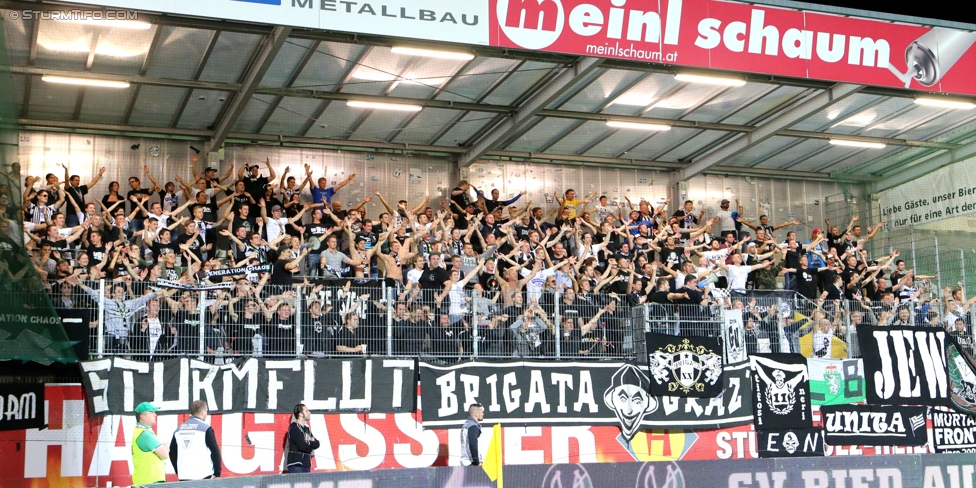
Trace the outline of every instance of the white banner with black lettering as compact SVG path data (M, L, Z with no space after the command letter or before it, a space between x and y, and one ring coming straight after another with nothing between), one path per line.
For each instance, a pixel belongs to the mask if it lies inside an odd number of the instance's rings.
M650 382L646 366L626 363L562 362L515 362L492 363L473 362L449 366L420 363L421 403L424 427L460 427L467 418L467 407L474 403L484 404L486 419L504 424L529 425L573 425L618 424L626 435L640 428L711 429L748 423L753 419L749 385L749 363L725 366L723 376L723 392L714 398L655 397L647 394Z
M723 311L724 324L723 327L723 333L725 357L725 363L728 364L738 363L747 360L748 356L745 341L745 335L743 318L741 309L729 309Z
M79 363L91 417L132 414L136 404L147 401L152 402L161 412L186 413L192 401L203 400L208 403L210 413L261 412L275 413L290 412L295 405L303 402L312 412L373 412L382 413L413 412L416 405L416 365L414 359L341 359L331 360L295 359L279 360L249 359L232 364L216 365L186 358L150 363L114 358Z
M885 446L924 446L928 441L926 425L927 407L921 406L841 405L833 405L820 408L827 444L843 446L852 445Z
M944 328L908 327L878 327L860 326L857 330L865 371L866 383L866 400L868 404L877 404L949 406L948 376L946 362L946 332Z

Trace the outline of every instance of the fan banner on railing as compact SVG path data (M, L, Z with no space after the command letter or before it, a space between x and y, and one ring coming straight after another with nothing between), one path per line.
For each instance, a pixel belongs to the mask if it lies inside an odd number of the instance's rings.
M914 446L924 446L928 440L926 427L928 406L834 405L821 407L820 411L827 444L834 445Z
M755 414L756 430L770 430L812 427L812 419L806 358L797 354L769 354L767 355L751 355L750 360L753 370L753 403Z
M953 408L965 414L976 415L976 363L971 355L971 351L967 351L965 347L961 346L955 337L950 334L947 338L946 355L946 360L950 392L950 399Z
M859 343L864 363L866 382L866 401L871 404L950 406L947 364L947 333L944 328L910 327L878 327L862 326L857 329Z
M863 362L859 359L841 360L810 358L807 362L810 379L810 396L812 405L828 405L860 403L865 401L865 383Z
M935 451L939 453L956 452L964 452L971 453L976 452L976 418L970 415L938 409L933 409L931 413L932 419L932 440Z
M748 359L743 318L741 309L731 309L723 311L723 331L725 362L727 364L739 363Z
M650 375L649 392L654 396L665 396L711 398L721 394L723 385L722 380L723 363L720 343L718 337L684 337L648 332L645 336L648 359L648 367Z
M147 401L154 403L162 412L185 413L193 400L207 401L210 413L271 412L291 411L296 404L303 403L313 412L368 412L373 413L412 412L416 404L416 372L414 359L337 359L333 360L293 359L246 359L233 364L216 365L186 358L151 363L115 358L80 363L91 417L131 414L137 404Z
M43 384L0 384L0 431L6 431L23 429L40 428L44 427L46 420L44 394L45 389Z
M757 445L760 458L803 457L821 457L825 455L824 442L824 435L820 428L804 428L802 429L767 430L757 432Z
M444 366L421 362L419 366L422 395L421 404L424 427L460 427L468 417L467 407L473 403L481 403L485 408L485 414L492 422L520 425L619 425L623 433L632 435L640 428L696 429L717 428L747 423L752 420L752 407L749 392L749 363L725 366L721 394L711 399L670 396L659 397L648 394L651 380L644 365L627 363L561 362L517 362L475 362Z

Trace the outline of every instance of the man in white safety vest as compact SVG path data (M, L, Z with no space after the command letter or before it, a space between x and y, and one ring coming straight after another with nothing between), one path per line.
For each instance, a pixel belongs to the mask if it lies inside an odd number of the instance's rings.
M206 402L197 400L191 403L190 410L191 417L177 428L170 445L170 458L179 480L183 481L207 479L220 477L221 471L221 453L215 437L214 429L205 421L208 414L208 407Z

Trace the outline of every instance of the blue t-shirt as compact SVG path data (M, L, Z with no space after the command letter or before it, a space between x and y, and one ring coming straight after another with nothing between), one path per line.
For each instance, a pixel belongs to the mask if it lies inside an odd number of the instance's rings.
M332 197L336 193L333 187L326 188L325 190L322 190L316 186L311 189L313 204L323 203L323 198L325 203L331 204Z

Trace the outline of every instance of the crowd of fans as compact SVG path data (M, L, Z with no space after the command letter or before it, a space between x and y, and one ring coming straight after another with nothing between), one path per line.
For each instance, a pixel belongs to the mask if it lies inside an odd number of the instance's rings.
M18 167L6 184L0 184L0 274L16 281L33 268L47 284L56 308L93 310L100 299L99 280L105 280L105 352L154 359L199 353L200 343L212 357L372 354L425 355L451 362L472 355L530 357L559 355L600 357L632 355L645 325L632 310L651 310L654 318L678 321L674 330L714 333L709 310L742 307L749 352L801 352L822 357L856 353L848 327L863 324L923 325L940 323L961 339L969 337L969 304L961 287L933 291L924 277L907 268L897 252L871 257L865 247L884 223L862 228L856 215L844 229L830 225L799 238L796 220L773 224L767 215L749 218L737 201L720 200L718 211L709 216L689 200L670 210L671 200L608 203L607 197L566 190L554 196L558 206L548 213L522 193L502 201L496 188L488 196L465 180L447 194L410 203L378 192L345 209L338 195L357 175L331 186L306 164L304 174L276 173L269 160L261 164L231 165L222 176L211 166L185 180L180 174L161 185L148 166L125 182L102 182L103 167L85 184L64 165L64 182L55 174L20 179ZM788 310L730 296L730 290L794 290L801 298ZM365 208L375 198L385 211L371 216ZM22 199L11 201L13 185L22 185ZM11 225L23 212L23 233ZM18 257L21 246L29 250L30 261Z

